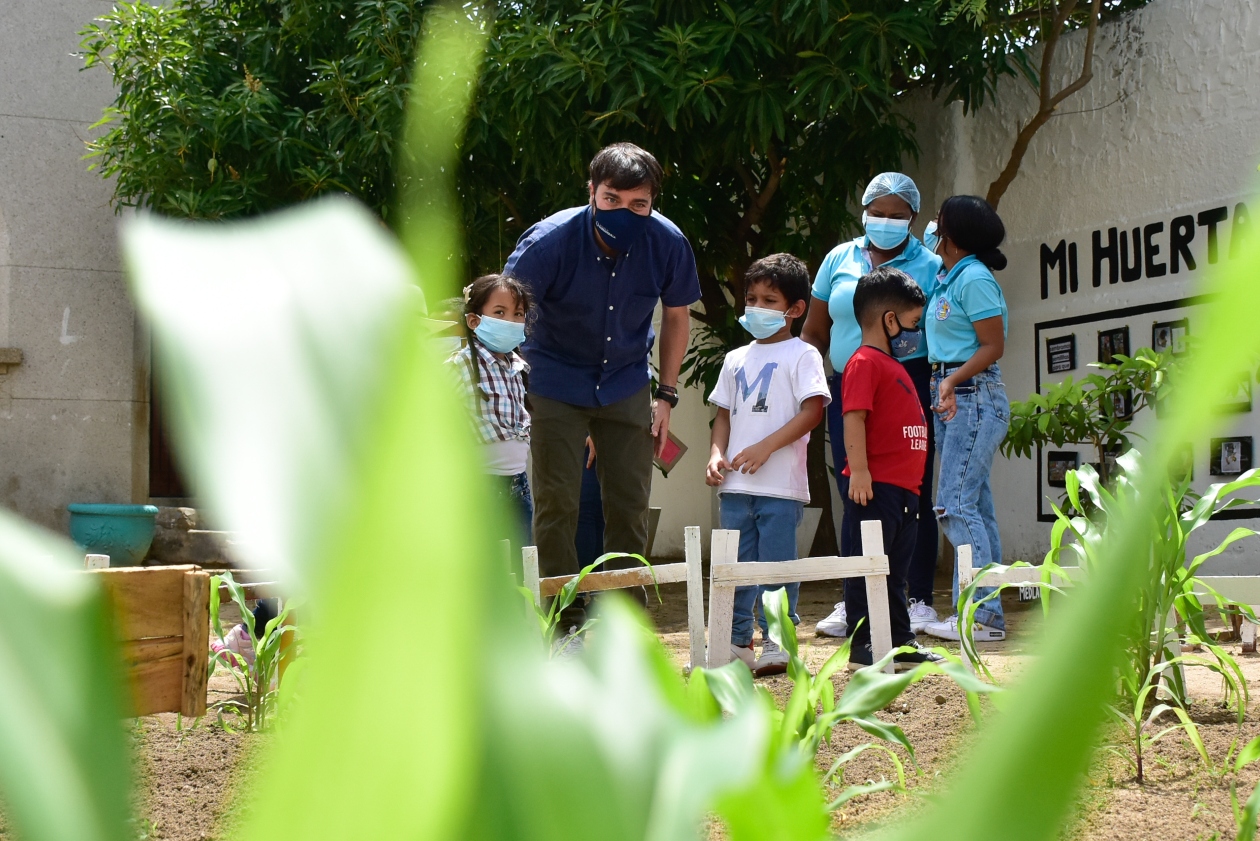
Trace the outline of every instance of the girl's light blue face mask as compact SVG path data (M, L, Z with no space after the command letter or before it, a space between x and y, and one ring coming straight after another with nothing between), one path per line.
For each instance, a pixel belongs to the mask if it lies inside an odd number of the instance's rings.
M909 235L910 220L872 217L864 211L862 221L868 238L871 244L882 250L890 250L899 246L904 243Z
M754 338L759 340L768 338L779 332L786 324L785 312L769 309L748 306L745 310L745 314L739 318L739 322Z
M937 231L937 224L935 220L929 222L924 231L922 239L923 245L930 251L934 253L940 241Z
M507 353L516 349L525 340L525 325L521 322L515 322L498 319L483 315L474 331L477 338L484 346L493 352L502 353Z

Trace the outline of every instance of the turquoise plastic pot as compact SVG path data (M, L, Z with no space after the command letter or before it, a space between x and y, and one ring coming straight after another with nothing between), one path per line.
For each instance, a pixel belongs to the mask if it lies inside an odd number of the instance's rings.
M119 504L80 504L69 504L71 538L88 553L109 555L111 567L139 565L150 547L155 533L155 518L159 510L153 505Z

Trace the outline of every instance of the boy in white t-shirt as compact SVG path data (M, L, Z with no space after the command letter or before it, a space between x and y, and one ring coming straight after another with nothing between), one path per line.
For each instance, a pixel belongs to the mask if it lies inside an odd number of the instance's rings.
M740 531L739 562L796 560L796 530L809 499L806 454L810 431L820 423L830 396L820 352L791 333L792 321L805 316L810 292L810 275L804 263L791 255L775 254L754 262L745 275L745 314L739 321L754 337L754 343L728 353L710 402L720 408L712 427L711 454L706 473L707 484L720 488L720 528ZM764 643L761 658L754 658L752 643L754 610L760 599L761 587L749 586L736 589L731 641L733 654L760 676L785 672L789 655L768 637L765 616L758 617ZM795 613L799 583L786 585L792 622L800 622Z

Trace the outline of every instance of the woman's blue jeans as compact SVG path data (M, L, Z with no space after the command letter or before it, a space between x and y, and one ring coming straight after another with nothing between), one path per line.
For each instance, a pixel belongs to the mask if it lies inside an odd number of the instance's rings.
M954 547L971 544L975 568L1003 561L990 478L993 460L1009 426L1010 406L997 364L955 387L957 414L947 423L938 413L934 423L937 450L940 456L935 512L940 528ZM1005 623L1000 598L996 597L978 607L974 621L998 629L1005 629ZM934 371L931 386L934 406L938 401L938 388L943 374ZM959 593L957 567L955 563L952 593L956 605ZM993 592L993 588L976 588L975 601Z

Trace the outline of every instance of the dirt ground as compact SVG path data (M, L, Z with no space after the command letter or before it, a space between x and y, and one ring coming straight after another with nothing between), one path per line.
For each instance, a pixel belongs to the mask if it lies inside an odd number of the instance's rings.
M1062 836L1071 841L1125 841L1158 837L1165 841L1233 838L1236 831L1230 801L1231 785L1243 801L1260 780L1260 766L1251 766L1238 775L1206 770L1188 739L1176 732L1155 745L1148 758L1146 785L1138 786L1124 759L1100 749L1079 800L1077 817ZM191 729L171 714L142 718L133 724L137 750L137 839L192 841L232 838L236 817L234 806L267 737L228 731L209 717ZM909 793L883 792L854 800L834 813L832 827L839 838L858 838L922 805L922 797L940 791L973 726L961 691L947 678L931 676L908 690L880 716L901 726L915 748L918 772L905 756ZM1193 713L1213 763L1220 767L1232 744L1240 746L1260 734L1260 703L1253 703L1241 728L1220 706L1220 680L1204 670L1190 670ZM1035 606L1006 601L1010 635L1005 643L984 645L987 661L1000 681L1009 679L1030 662L1024 642L1034 637L1042 616ZM815 635L815 623L829 613L838 597L834 584L805 584L801 590L798 634L806 661L816 669L841 642ZM687 661L686 605L683 584L661 587L663 603L648 608L662 639L680 666ZM872 750L849 764L844 783L853 784L893 777L894 771L887 758ZM818 769L825 772L839 755L872 738L855 727L842 725L818 755ZM1260 695L1260 657L1239 657L1254 699ZM235 688L229 677L219 675L211 679L210 703L230 698ZM792 688L785 675L761 681L783 703ZM840 690L848 679L846 671L834 678ZM948 603L948 591L938 593L937 606ZM8 838L0 816L0 839ZM711 837L723 838L718 826Z

